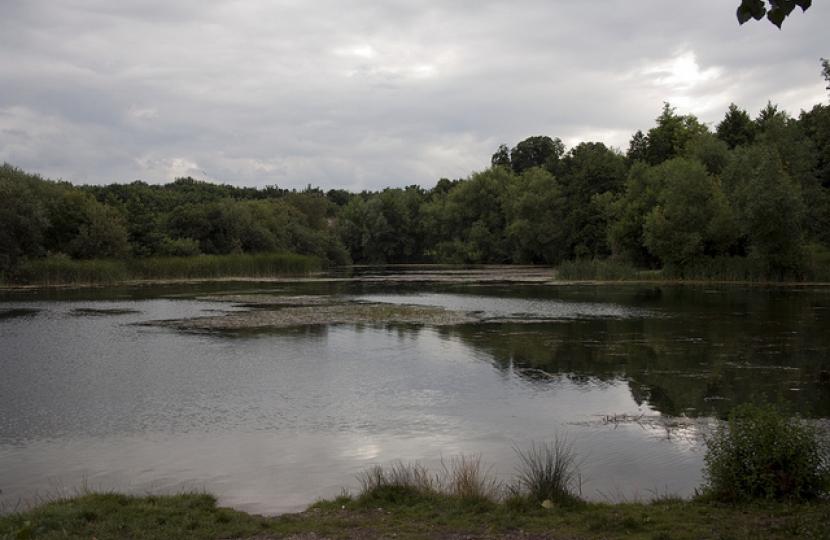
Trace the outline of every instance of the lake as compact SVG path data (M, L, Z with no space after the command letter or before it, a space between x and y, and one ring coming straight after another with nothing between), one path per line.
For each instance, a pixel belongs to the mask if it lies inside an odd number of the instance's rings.
M0 298L0 505L8 512L23 500L78 490L81 486L139 494L201 489L217 494L222 505L268 515L301 510L316 500L359 489L358 474L374 465L417 461L434 470L459 455L478 455L502 481L510 483L516 475L517 450L562 436L572 442L581 460L582 496L594 500L647 499L656 494L692 495L702 480L704 436L733 406L755 398L780 403L789 411L820 418L830 418L830 286L598 284L413 279L405 273L289 282L248 282L7 293ZM200 322L277 315L299 309L325 316L331 304L369 317L227 329ZM465 316L438 323L417 321L421 308ZM414 315L415 320L387 323L376 314L390 306Z

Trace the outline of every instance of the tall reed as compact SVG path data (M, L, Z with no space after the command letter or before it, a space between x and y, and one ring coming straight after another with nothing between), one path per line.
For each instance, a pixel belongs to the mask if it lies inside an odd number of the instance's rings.
M238 254L221 256L203 255L192 257L183 257L119 260L74 260L64 257L54 257L30 261L21 268L21 279L27 283L46 286L65 285L108 285L131 280L200 279L235 278L270 278L286 276L305 276L322 268L320 260L314 257L290 254L262 253L258 254Z
M587 260L581 259L561 262L557 269L557 279L562 280L587 281L587 280L610 281L631 281L639 278L638 272L636 268L629 264L621 262L609 260Z
M20 271L24 280L30 283L47 286L60 285L87 285L92 284L105 285L112 284L129 279L126 262L117 260L71 260L67 258L55 257L31 261L25 264Z
M577 459L577 455L573 448L573 443L560 436L556 436L552 442L542 443L532 443L529 451L514 447L521 463L517 469L519 486L530 496L541 502L547 501L558 504L572 504L580 500L580 464Z
M307 275L321 269L321 262L318 258L291 254L263 253L259 254L235 254L222 256L208 255L201 255L194 257L184 257L141 259L132 260L129 264L130 272L133 279L194 279L236 277L265 278Z

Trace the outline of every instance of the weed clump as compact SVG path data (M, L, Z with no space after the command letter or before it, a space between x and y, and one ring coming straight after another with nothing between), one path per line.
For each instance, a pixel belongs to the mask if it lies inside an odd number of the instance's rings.
M449 465L442 460L442 469L439 474L432 474L420 463L408 464L397 462L386 468L377 465L357 476L362 488L355 502L365 507L386 506L411 506L424 502L433 502L439 499L450 499L456 501L466 508L489 508L501 499L501 485L479 456L462 456L452 459Z
M701 498L728 503L738 503L759 500L785 500L804 501L813 500L826 496L830 487L830 443L826 432L800 418L785 416L777 406L765 404L749 403L738 406L730 413L728 424L715 431L706 441L708 449L705 458L704 483Z
M412 505L433 498L437 493L435 481L426 468L419 464L406 464L399 462L387 468L377 465L359 475L358 479L361 485L361 491L357 499L358 504L365 506L389 506Z
M569 505L582 501L579 495L580 485L579 463L572 443L563 438L557 437L551 442L538 444L534 442L529 450L514 449L520 458L520 464L517 468L519 487L531 497L543 503L547 502L559 505Z

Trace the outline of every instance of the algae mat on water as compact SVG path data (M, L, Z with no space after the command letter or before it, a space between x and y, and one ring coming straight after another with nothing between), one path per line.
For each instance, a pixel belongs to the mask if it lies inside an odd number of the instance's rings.
M332 324L424 324L439 326L479 322L474 316L437 307L364 302L345 302L323 296L222 295L202 298L213 301L226 301L249 309L242 311L229 312L211 316L150 322L143 324L165 326L183 330L207 330L226 331L252 329L283 328L309 325Z

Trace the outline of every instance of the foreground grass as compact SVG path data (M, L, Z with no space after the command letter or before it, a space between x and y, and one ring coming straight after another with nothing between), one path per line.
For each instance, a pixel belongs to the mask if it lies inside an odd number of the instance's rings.
M830 502L803 504L767 503L735 507L715 506L663 496L650 504L613 504L581 503L546 508L530 498L514 498L498 504L482 499L438 495L405 499L396 503L343 496L333 500L318 502L305 512L268 518L219 507L214 496L202 493L139 497L112 493L93 493L74 498L51 502L27 511L0 517L0 538L73 539L167 539L330 538L354 539L397 538L403 539L512 538L588 539L601 538L639 539L741 539L830 538Z

